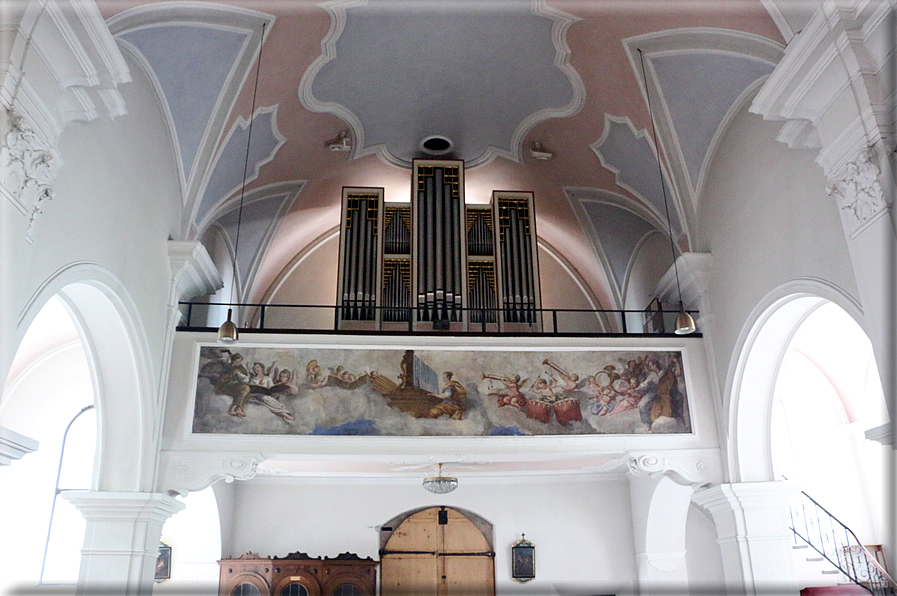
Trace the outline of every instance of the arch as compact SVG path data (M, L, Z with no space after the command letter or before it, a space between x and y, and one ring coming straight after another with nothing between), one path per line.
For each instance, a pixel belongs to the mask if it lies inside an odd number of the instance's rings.
M406 594L410 590L414 593L435 593L438 585L448 586L448 592L494 594L495 585L494 552L490 525L486 521L488 535L482 531L483 523L476 523L470 518L485 521L470 512L444 506L430 506L392 518L400 523L381 531L381 595L388 596Z
M847 293L831 283L819 279L803 278L790 281L774 289L759 302L748 317L740 334L730 363L725 395L729 396L728 405L724 412L728 425L729 444L727 453L730 479L734 482L771 481L775 479L770 446L770 431L775 383L784 354L798 326L815 310L827 302L833 302L842 308L864 328L862 311L857 302Z
M97 458L92 490L141 491L151 489L154 460L153 440L155 388L146 337L138 310L121 281L106 269L89 262L76 262L59 269L43 283L28 301L19 318L16 341L17 348L34 318L51 296L58 296L70 312L84 344L90 368L98 416Z

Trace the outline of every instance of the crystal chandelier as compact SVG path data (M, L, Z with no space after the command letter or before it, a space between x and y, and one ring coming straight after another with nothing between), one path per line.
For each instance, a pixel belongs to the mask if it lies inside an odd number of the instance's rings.
M446 494L456 489L458 485L458 479L454 477L442 476L442 472L441 472L443 464L439 463L438 465L439 469L438 476L425 478L422 483L423 488L433 493L440 494Z

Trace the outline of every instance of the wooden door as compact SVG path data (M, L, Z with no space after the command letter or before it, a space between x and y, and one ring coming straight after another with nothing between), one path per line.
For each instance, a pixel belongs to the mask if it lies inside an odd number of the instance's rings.
M424 510L404 520L395 530L381 553L381 596L494 596L494 552L481 532L466 516L452 509L437 507Z

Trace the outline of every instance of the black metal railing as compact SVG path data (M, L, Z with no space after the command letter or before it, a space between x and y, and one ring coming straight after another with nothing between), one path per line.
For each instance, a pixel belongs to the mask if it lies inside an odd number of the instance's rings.
M875 596L894 596L897 585L871 553L866 549L851 529L845 525L811 497L802 491L800 496L790 507L791 524L790 528L798 538L807 543L854 583L864 588Z
M433 307L417 306L403 308L365 305L366 321L342 316L349 305L293 305L246 303L181 302L179 306L181 313L180 331L206 331L216 329L225 318L228 309L234 309L234 319L242 331L267 333L314 332L365 332L369 331L386 334L400 334L439 331L462 335L503 334L586 336L640 335L651 336L671 336L665 329L673 329L672 325L645 325L645 311L637 310L535 309L525 308L525 316L509 314L507 307L492 308L457 308L459 316L444 320L433 318ZM379 330L374 326L379 317ZM694 316L698 311L688 311ZM673 319L677 313L671 312ZM466 325L457 324L466 321Z

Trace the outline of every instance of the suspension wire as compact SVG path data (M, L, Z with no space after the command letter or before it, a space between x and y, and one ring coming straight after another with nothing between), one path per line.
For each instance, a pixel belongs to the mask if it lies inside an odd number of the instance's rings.
M261 66L262 51L267 23L263 23L262 26L258 58L257 61L256 74L253 92L248 128L247 148L244 161L243 178L241 189L236 236L234 246L232 286L232 299L236 289L238 252L244 203L246 182L248 174L248 166L251 146L251 142L255 111L259 78Z
M677 262L677 253L675 247L669 207L668 202L661 158L661 152L658 140L655 122L648 85L643 53L641 49L637 48L639 54L646 97L655 148L657 155L658 168L660 179L663 199L667 221L669 238L678 292L680 307L680 311L683 307L681 287Z

